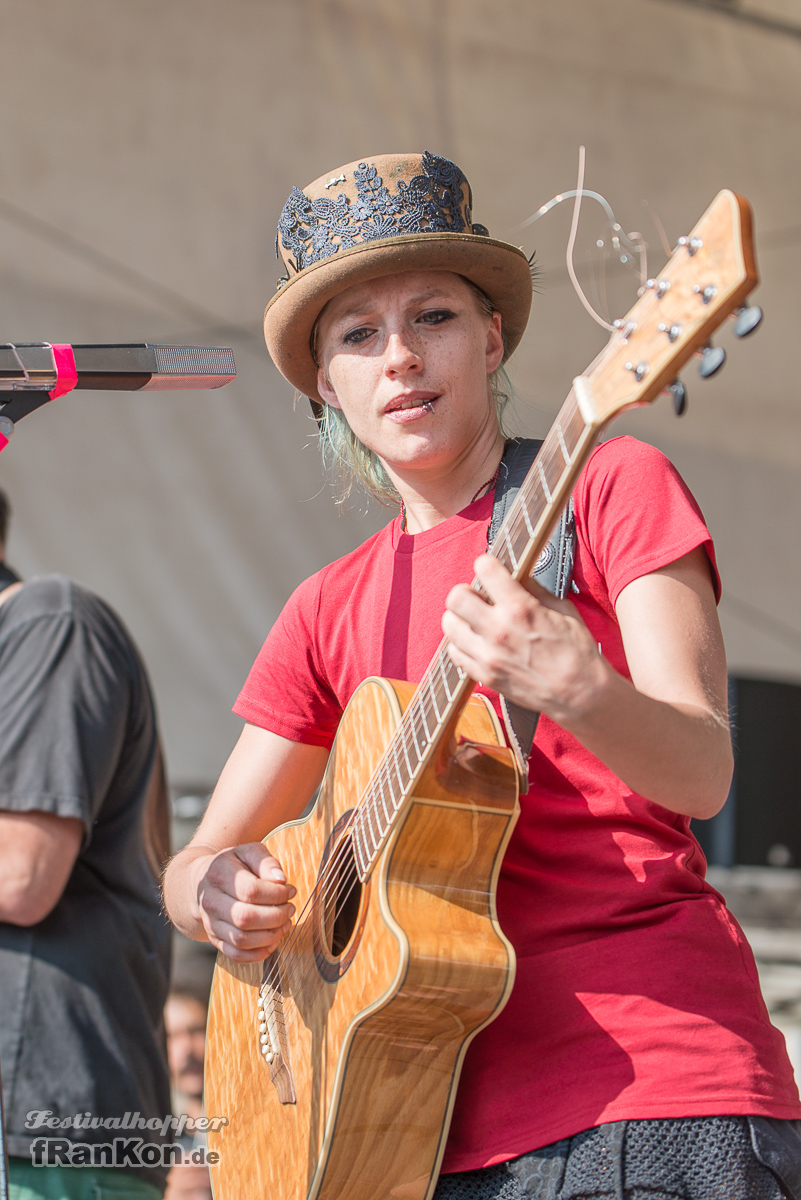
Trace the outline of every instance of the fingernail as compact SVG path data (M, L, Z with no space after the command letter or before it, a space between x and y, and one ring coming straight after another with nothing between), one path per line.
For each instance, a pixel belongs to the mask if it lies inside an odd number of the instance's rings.
M286 883L286 877L284 873L278 868L273 868L270 873L270 878L277 882Z

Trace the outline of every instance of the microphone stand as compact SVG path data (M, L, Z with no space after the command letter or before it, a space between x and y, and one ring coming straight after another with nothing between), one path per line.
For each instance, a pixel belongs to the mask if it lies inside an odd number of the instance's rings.
M75 389L137 392L220 388L237 376L232 348L184 346L143 343L95 344L74 345L43 343L0 343L0 451L8 444L17 422L46 403ZM9 399L3 400L3 393L9 393Z

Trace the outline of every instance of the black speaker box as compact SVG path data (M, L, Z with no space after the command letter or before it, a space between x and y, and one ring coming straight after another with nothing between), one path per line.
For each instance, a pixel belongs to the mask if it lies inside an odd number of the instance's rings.
M790 683L732 676L730 680L730 705L736 766L731 791L724 809L713 820L692 822L692 828L710 864L723 866L746 865L801 867L801 686Z

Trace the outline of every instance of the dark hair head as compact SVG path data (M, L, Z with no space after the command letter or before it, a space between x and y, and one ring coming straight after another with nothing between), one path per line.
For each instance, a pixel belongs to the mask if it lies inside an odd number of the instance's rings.
M5 492L0 488L0 558L2 558L4 551L7 533L9 519L11 512L11 505Z

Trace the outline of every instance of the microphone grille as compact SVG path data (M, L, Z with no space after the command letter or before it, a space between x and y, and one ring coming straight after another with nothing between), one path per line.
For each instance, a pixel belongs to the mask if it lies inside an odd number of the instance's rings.
M163 346L153 346L158 374L173 375L195 374L209 376L220 375L235 376L236 370L232 348Z

